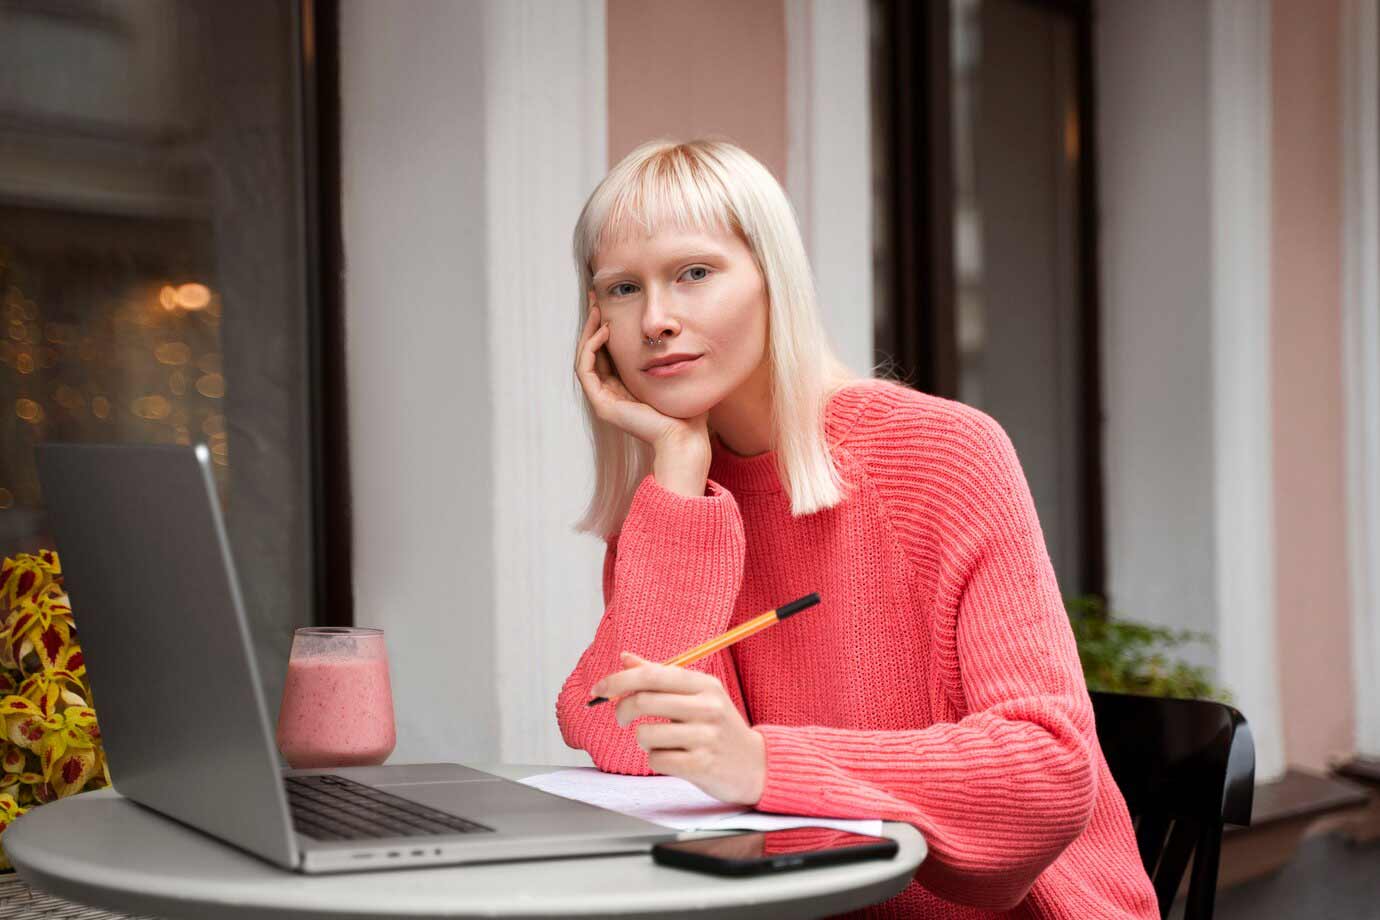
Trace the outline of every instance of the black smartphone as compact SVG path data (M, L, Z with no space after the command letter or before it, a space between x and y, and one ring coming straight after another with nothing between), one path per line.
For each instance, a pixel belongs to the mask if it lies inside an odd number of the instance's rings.
M652 859L659 864L722 875L745 876L834 864L864 859L891 858L899 851L894 839L859 834L826 827L809 826L779 830L746 832L739 834L653 844Z

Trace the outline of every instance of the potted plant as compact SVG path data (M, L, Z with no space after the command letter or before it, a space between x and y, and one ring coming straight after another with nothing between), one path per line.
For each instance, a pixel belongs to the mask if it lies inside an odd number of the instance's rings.
M44 550L36 554L19 554L0 563L0 719L3 723L3 736L0 740L0 834L18 816L33 807L89 789L104 787L110 783L83 660L56 552ZM0 848L0 872L13 870Z
M1232 702L1229 692L1213 683L1206 668L1191 665L1169 657L1171 651L1192 642L1211 643L1211 637L1204 633L1153 626L1127 619L1110 611L1101 597L1094 594L1065 598L1065 606L1071 622L1088 688L1094 690L1164 697L1209 699L1227 703Z

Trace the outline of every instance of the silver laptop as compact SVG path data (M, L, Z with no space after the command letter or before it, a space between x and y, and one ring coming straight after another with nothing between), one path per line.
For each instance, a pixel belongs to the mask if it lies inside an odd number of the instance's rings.
M37 447L39 473L70 597L113 782L124 797L285 868L310 874L550 857L648 851L653 842L677 838L675 830L560 797L481 771L449 763L286 771L279 763L206 447L48 444Z

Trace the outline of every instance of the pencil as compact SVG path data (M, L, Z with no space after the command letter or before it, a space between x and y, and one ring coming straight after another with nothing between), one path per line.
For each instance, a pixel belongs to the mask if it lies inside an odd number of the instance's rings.
M765 612L745 622L723 634L686 651L663 663L669 666L684 666L695 662L767 628L801 611L819 603L820 597L816 591L782 606ZM607 701L606 697L600 696L587 701L587 707Z

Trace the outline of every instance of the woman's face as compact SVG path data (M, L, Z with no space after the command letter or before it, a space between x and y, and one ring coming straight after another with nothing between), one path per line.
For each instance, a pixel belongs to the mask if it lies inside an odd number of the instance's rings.
M634 236L610 245L592 258L593 286L589 295L609 324L608 350L621 381L636 398L675 418L691 418L710 410L749 380L765 361L768 328L768 308L765 283L746 242L733 231L684 233L670 229L650 238ZM679 352L700 357L674 375L656 376L644 370L651 360ZM647 337L662 344L649 346Z

